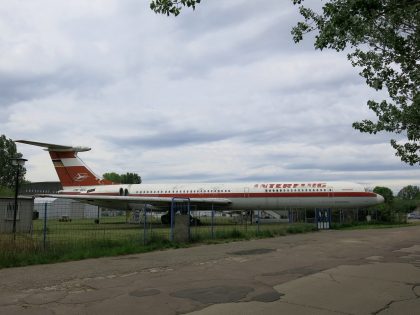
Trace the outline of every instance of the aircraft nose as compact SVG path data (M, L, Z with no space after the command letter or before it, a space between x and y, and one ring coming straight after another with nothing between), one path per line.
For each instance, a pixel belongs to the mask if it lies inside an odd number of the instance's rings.
M376 199L378 204L385 202L384 201L384 197L378 194L376 194Z

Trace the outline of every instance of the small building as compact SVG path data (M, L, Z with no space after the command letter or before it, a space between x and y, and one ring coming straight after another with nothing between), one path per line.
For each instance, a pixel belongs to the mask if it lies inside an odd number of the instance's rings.
M32 221L33 215L34 201L33 197L19 196L18 199L18 207L16 215L16 232L21 233L30 233L32 230ZM15 204L15 199L12 197L0 197L0 233L12 233L13 229L14 214Z
M36 198L34 208L39 214L39 219L44 219L45 213L45 206L47 211L47 219L58 219L62 217L67 217L71 219L98 218L98 206L91 205L82 203L69 199L43 198ZM100 217L100 211L99 214Z

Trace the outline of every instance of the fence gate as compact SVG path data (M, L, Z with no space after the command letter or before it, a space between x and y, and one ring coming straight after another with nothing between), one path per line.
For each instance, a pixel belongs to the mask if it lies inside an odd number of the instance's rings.
M331 209L316 209L316 217L315 215L316 220L317 228L321 230L328 229L330 229L331 219Z

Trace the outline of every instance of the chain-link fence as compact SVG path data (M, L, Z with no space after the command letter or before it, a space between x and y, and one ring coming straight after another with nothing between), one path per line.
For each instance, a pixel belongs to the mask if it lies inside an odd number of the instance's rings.
M314 222L313 218L305 217L305 210L285 210L280 212L268 211L219 211L214 209L204 210L197 210L193 205L189 206L187 202L177 204L172 209L164 210L146 206L140 210L128 211L105 209L62 199L49 203L37 203L34 207L37 219L33 221L33 226L30 237L37 242L41 242L43 248L52 247L63 244L102 241L128 241L143 245L156 241L195 241L235 237L241 234L258 235L259 232L281 230L287 229L291 224L306 223L310 224ZM184 227L187 237L177 237L181 230L176 228L177 224ZM180 219L186 217L185 223Z
M26 205L20 203L16 219L18 228L14 232L12 227L14 215L13 199L0 204L0 215L4 220L0 220L0 266L6 266L2 261L23 259L25 253L37 253L55 255L61 260L89 257L136 252L169 246L172 244L212 240L272 236L316 230L316 211L312 209L284 209L280 211L220 211L211 205L208 209L198 209L185 200L173 203L170 209L158 209L150 206L134 211L111 210L63 199L44 200ZM333 222L344 223L359 220L375 220L375 213L356 210L333 210L330 216Z

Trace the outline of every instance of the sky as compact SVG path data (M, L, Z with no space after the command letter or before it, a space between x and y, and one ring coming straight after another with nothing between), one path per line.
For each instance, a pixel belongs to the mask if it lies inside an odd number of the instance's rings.
M137 172L145 183L186 182L334 181L338 180L359 182L369 187L386 186L396 191L409 184L420 185L420 168L402 163L388 142L396 135L384 133L372 135L362 133L352 128L352 122L376 118L365 103L370 99L382 100L387 95L370 90L358 73L360 69L352 67L345 54L329 50L317 51L313 48L313 35L309 35L302 43L294 44L290 30L300 19L297 8L289 1L205 0L194 10L184 9L179 17L160 16L149 10L149 0L44 0L16 1L0 2L0 133L14 140L22 139L67 145L89 146L93 150L78 154L97 174ZM57 180L57 176L47 153L38 147L18 144L17 148L27 159L27 179L31 181Z

